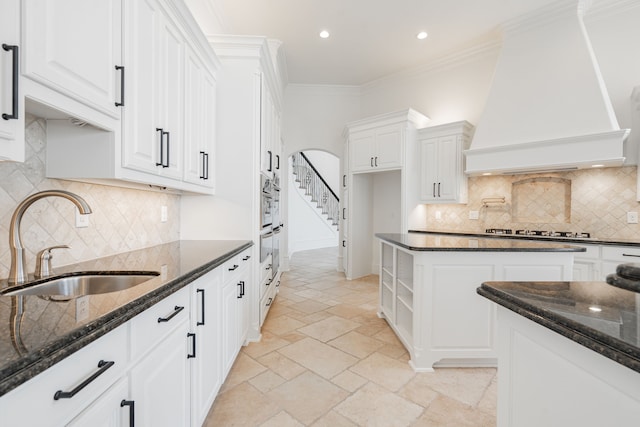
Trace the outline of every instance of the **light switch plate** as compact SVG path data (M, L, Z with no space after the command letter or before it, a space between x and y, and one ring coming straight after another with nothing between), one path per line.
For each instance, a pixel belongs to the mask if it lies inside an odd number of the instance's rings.
M632 224L638 224L638 212L627 212L627 223Z
M469 219L472 220L478 220L479 218L479 211L469 211Z
M167 222L168 218L168 209L166 205L162 205L164 206L161 206L161 222Z

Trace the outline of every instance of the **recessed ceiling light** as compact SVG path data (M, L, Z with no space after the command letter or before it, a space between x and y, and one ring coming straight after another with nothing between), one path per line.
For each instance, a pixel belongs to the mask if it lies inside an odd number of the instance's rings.
M419 40L423 40L427 38L428 34L424 31L420 31L416 36Z
M600 312L603 310L600 307L596 306L590 306L589 309L590 311L595 312Z
M605 166L602 164L595 164L591 166L594 168L600 168Z
M481 174L484 176L488 176L493 174L490 172L486 172Z
M322 30L319 34L320 37L324 39L328 38L330 35L330 33L326 30Z

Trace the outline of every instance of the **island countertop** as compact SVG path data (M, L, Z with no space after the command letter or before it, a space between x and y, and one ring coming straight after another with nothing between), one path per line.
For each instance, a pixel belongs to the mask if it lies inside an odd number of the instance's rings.
M501 252L586 252L585 247L570 245L554 242L540 242L527 240L468 236L444 234L431 234L408 232L410 233L378 233L374 235L380 239L406 249L414 251L485 251L490 252L494 251Z
M573 281L551 282L506 282L485 282L477 289L477 293L512 311L525 317L635 371L640 373L640 294L610 285L605 282L581 282Z
M34 296L23 296L24 312L20 325L20 340L16 341L13 331L12 321L18 297L0 296L0 396L6 393L56 363L116 328L135 316L253 245L251 241L222 241L178 241L71 265L56 268L56 273L80 272L156 271L162 274L131 288L120 291L86 296L89 309L87 317L81 320L76 317L76 298L66 301L50 301ZM7 285L6 280L0 282L0 288L4 289Z

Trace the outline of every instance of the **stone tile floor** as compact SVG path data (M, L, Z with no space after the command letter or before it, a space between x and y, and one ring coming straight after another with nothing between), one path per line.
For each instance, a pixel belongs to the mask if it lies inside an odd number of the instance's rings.
M295 253L291 261L290 270L283 274L279 293L263 326L261 342L250 344L242 349L207 418L204 426L329 426L333 427L348 426L496 426L496 370L490 368L438 369L433 373L415 373L408 364L409 355L384 320L377 318L378 284L376 275L353 281L345 280L344 274L336 271L336 247Z

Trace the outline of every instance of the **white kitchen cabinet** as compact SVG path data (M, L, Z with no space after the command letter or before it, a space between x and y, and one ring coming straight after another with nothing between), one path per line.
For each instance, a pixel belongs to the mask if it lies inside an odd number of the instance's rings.
M37 86L29 85L31 97L67 114L83 119L89 125L79 126L59 118L60 113L48 118L47 177L68 179L141 188L173 189L208 194L214 193L213 177L215 138L216 73L219 67L217 59L184 3L159 0L140 0L123 3L121 16L122 26L118 36L122 38L122 69L113 69L118 82L117 98L122 104L122 120L103 121L85 112L74 114L74 106L57 99L50 99ZM75 52L73 58L82 67L84 56ZM80 39L85 35L83 26L73 36ZM52 33L58 33L57 27L63 23L54 22Z
M617 246L602 245L601 251L602 267L601 276L595 280L605 280L607 275L617 272L616 269L619 264L640 262L640 247L636 246Z
M127 93L123 136L124 158L123 166L148 173L167 176L173 178L181 178L182 168L179 164L181 158L183 101L181 97L183 81L182 62L183 58L184 40L163 10L159 2L154 0L143 0L127 3L124 38L125 42L125 61L127 73L133 83Z
M108 116L117 119L121 117L120 92L124 70L115 68L122 66L122 0L24 0L23 5L23 32L24 36L23 63L23 75Z
M221 266L223 276L221 320L222 334L222 370L223 378L227 375L232 366L241 347L245 342L247 338L249 323L248 319L250 306L248 305L253 287L251 282L250 257L250 251L247 250L228 261Z
M578 281L587 281L600 280L600 273L601 263L600 259L601 247L598 245L585 245L580 243L575 245L584 246L587 252L577 252L574 258L573 273L573 280Z
M193 355L194 337L189 331L189 316L190 288L187 287L164 299L154 306L131 320L131 349L132 359L137 362L129 372L129 378L131 390L131 399L136 402L136 423L143 425L189 426L191 405L190 398L190 360Z
M216 83L214 78L191 48L187 48L185 59L185 115L184 138L184 180L196 184L215 189L215 172L213 168L215 164L215 147Z
M382 170L397 168L401 168L403 164L403 146L402 142L404 135L404 130L402 125L390 125L377 128L360 131L355 131L349 135L349 145L350 149L349 153L350 167L351 172Z
M122 325L56 364L0 398L0 418L3 426L58 426L66 424L92 405L103 405L102 397L107 402L113 400L109 394L103 394L108 388L124 375L127 365L127 325ZM79 384L99 373L82 389ZM73 395L59 393L57 392L73 393ZM127 398L126 393L120 399Z
M373 237L375 233L401 233L418 227L419 218L413 215L419 202L419 158L416 138L418 129L426 125L429 119L415 110L408 109L401 111L383 114L348 123L345 128L344 135L346 139L348 171L344 179L346 184L343 205L347 219L341 220L342 238L342 259L347 279L354 279L379 272L379 251Z
M413 340L413 313L414 309L413 296L414 292L413 265L413 256L409 253L388 244L382 243L381 248L380 293L380 310L384 317L394 324L403 341L412 346Z
M421 166L421 174L420 197L424 203L466 203L467 197L467 179L464 173L464 160L463 151L469 147L473 127L467 122L463 121L454 123L420 129L418 133L418 142L420 146Z
M132 398L136 403L136 422L141 425L158 426L162 425L173 426L189 426L190 420L190 405L189 398L190 386L189 363L187 355L192 349L187 347L188 322L186 318L180 320L172 331L137 365L130 371L131 393Z
M190 329L195 335L196 348L195 357L191 359L191 410L192 426L198 426L202 425L216 396L222 384L222 354L220 346L222 338L222 325L220 321L221 303L221 290L222 272L218 269L196 280L191 286L191 314Z
M0 112L0 160L24 161L25 156L24 133L25 122L24 117L24 103L22 93L22 78L20 72L20 58L22 51L22 47L20 43L20 0L8 0L3 2L0 17Z
M129 387L128 380L126 377L120 380L104 393L84 411L72 420L68 425L70 427L83 427L87 426L96 427L126 427L135 425L135 401L126 399L129 394Z

